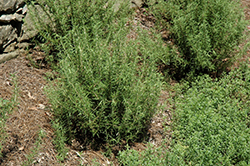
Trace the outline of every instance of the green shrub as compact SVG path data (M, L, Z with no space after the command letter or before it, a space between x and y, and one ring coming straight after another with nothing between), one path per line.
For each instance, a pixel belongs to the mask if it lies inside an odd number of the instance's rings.
M156 53L147 49L153 42L144 39L128 40L127 35L130 29L124 26L128 20L123 17L130 17L122 14L126 9L122 9L115 14L113 8L108 7L104 9L105 4L100 1L96 1L95 5L90 4L81 8L82 6L75 5L77 13L72 20L77 20L72 25L71 29L61 36L57 36L57 42L59 43L60 49L58 56L63 58L59 62L59 78L53 81L52 86L47 90L52 106L57 129L61 129L61 133L57 133L58 137L65 137L68 142L76 137L88 145L94 138L94 143L105 142L111 145L132 142L140 140L145 137L151 118L156 110L161 87L160 75L156 71ZM62 141L56 140L58 148L60 149ZM56 12L54 18L58 18ZM87 20L85 15L89 15ZM55 36L54 32L51 36ZM87 11L91 13L84 13Z
M140 136L143 136L145 131L156 108L161 84L159 79L160 77L155 71L153 61L146 60L139 65L139 60L142 58L146 59L148 57L140 57L136 56L136 46L131 44L127 46L119 42L112 42L113 46L111 51L109 50L111 46L101 46L102 42L97 42L95 46L90 46L89 42L85 41L85 37L82 36L77 39L79 44L76 45L75 51L71 50L65 50L63 54L68 56L60 62L60 72L61 78L58 80L56 88L51 90L50 97L55 117L64 127L67 131L67 135L71 140L77 133L82 132L83 135L88 136L97 137L109 142L118 143L122 140L129 141L133 141L138 140Z
M173 38L176 45L177 45L179 54L173 54L173 56L170 60L170 62L178 71L178 75L186 76L189 75L199 75L199 73L210 73L215 72L219 74L224 71L226 67L230 66L234 60L237 53L236 49L240 42L243 36L243 31L245 30L247 22L244 19L244 14L243 10L240 6L240 3L236 0L168 0L168 1L160 3L161 7L154 7L158 17L162 17L169 21L171 34L171 38Z
M180 152L176 147L184 147L181 151L183 153L181 158L188 165L250 165L250 148L249 144L250 140L250 108L250 88L250 71L248 67L243 70L235 70L220 80L212 80L209 76L200 77L196 82L192 83L191 88L186 91L183 95L179 95L176 100L176 104L173 139L175 140L174 151L175 153Z
M81 29L84 27L83 33L87 33L89 38L105 38L110 40L115 40L112 35L106 36L108 35L107 31L112 31L110 24L114 23L115 19L129 15L129 11L124 9L114 12L114 1L108 0L104 1L100 0L38 0L28 0L30 12L33 16L34 24L39 31L39 35L38 39L43 43L45 43L41 45L43 50L47 52L48 56L45 58L49 62L57 62L64 58L59 56L58 52L60 52L62 48L61 42L61 38L66 37L71 44L71 46L74 46L74 33L75 29ZM127 3L121 3L121 6L127 6ZM98 29L98 32L92 31ZM89 43L93 40L88 40Z

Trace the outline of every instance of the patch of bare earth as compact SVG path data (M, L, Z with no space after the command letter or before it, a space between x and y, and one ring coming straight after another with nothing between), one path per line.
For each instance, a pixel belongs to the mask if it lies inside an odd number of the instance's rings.
M242 0L241 3L242 3L242 7L244 8L245 17L248 22L248 25L245 33L246 33L248 37L247 37L245 42L243 43L246 44L248 42L250 42L250 0ZM236 66L238 66L240 62L246 61L246 62L250 63L250 48L247 48L247 50L245 56L244 54L242 58L238 59L234 66L238 67Z
M57 153L53 143L54 132L51 126L51 120L52 116L49 109L49 104L45 94L44 93L44 88L48 83L45 78L45 73L51 70L42 65L40 69L32 67L29 60L27 60L27 54L23 54L18 57L4 63L0 64L0 97L6 99L10 99L13 92L13 81L9 74L14 74L17 78L19 90L19 103L18 107L9 117L6 124L6 131L9 137L7 139L2 150L3 155L0 159L0 165L11 166L18 166L23 164L44 166L49 165L83 165L92 165L94 159L101 165L110 165L110 159L116 166L118 164L115 158L109 159L102 155L101 151L86 150L82 151L74 146L82 146L77 144L67 147L70 149L66 158L63 163L60 163L56 157ZM170 146L171 134L171 128L168 132L164 128L171 125L171 105L165 101L171 97L171 93L167 90L162 90L159 105L165 105L154 117L148 131L149 136L150 136L148 141L157 147L162 144L163 139L167 139L166 143L168 148ZM137 15L132 23L138 28L149 29L154 27L154 17L146 12L145 9L137 9ZM32 59L42 64L43 62L43 53L38 50L31 50L30 52ZM250 20L250 0L242 0L242 4L246 7L245 12L246 18ZM135 143L132 148L140 151L146 149L146 143ZM248 51L241 61L247 61L250 57L250 49ZM132 30L128 37L131 39L136 38L136 31ZM44 137L39 137L39 133L43 133ZM162 33L164 39L165 32Z
M27 66L28 62L23 55L11 60L4 63L0 65L0 73L1 97L6 99L10 99L13 87L13 84L11 79L10 74L14 74L17 78L19 91L18 101L19 101L18 109L12 113L7 121L6 126L6 131L9 136L5 144L2 152L3 156L1 159L1 165L20 165L27 160L27 155L30 154L35 147L35 143L38 137L38 134L40 130L44 131L46 133L46 137L43 139L44 143L41 147L41 149L39 152L42 159L42 155L45 161L55 158L53 153L54 149L48 149L45 151L41 150L50 145L49 144L53 136L53 132L50 126L50 122L44 107L48 104L46 97L43 92L43 89L46 84L44 77L44 73L48 71L45 69L37 69Z

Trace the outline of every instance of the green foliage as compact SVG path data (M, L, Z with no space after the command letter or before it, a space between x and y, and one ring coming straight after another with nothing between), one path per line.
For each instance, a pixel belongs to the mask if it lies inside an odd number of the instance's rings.
M65 142L67 142L67 138L65 136L65 130L61 124L60 126L60 122L56 121L53 121L53 125L52 125L55 130L55 136L56 136L53 141L53 142L58 153L57 156L56 156L59 161L63 161L67 155L68 151L68 150L65 146Z
M5 124L7 117L7 113L9 112L9 108L12 106L8 103L11 103L7 100L3 100L1 97L0 100L0 141L1 139L0 146L0 151L2 148L2 146L6 137L5 130L4 131ZM1 156L1 152L0 154Z
M170 26L171 36L178 48L179 54L173 54L169 62L175 67L178 72L177 74L185 76L189 75L192 76L198 75L201 73L210 73L215 72L219 74L224 71L226 67L230 66L236 57L237 52L236 50L243 36L243 32L246 28L247 23L244 19L244 13L238 1L232 0L169 0L158 5L159 7L155 6L156 12L158 17L162 17L169 22Z
M111 46L101 46L104 41L97 41L96 46L89 46L90 43L85 41L85 37L79 34L78 43L75 51L71 50L65 50L64 54L68 56L60 62L61 69L60 73L62 77L57 80L57 85L55 89L51 89L50 97L54 112L55 117L66 129L68 137L72 138L76 133L83 132L82 134L100 138L111 143L120 143L121 140L132 141L138 140L144 133L156 108L157 102L157 98L159 94L161 84L159 79L160 77L155 71L154 62L151 57L142 56L138 57L137 52L138 46L132 43L127 45L121 41L123 38L116 37L119 42L113 41Z
M151 144L149 144L146 149L141 151L137 151L133 149L129 149L129 147L125 150L124 151L120 151L118 157L119 164L127 166L133 165L134 166L160 166L164 165L175 166L181 166L186 165L184 161L181 159L183 156L182 150L186 149L181 146L176 146L172 149L168 149L163 143L163 145L159 147L155 147Z
M61 39L63 38L67 38L67 41L70 42L71 46L75 45L74 41L75 36L74 31L77 29L83 33L87 33L89 38L87 42L91 42L95 38L105 38L113 41L112 35L108 36L108 32L112 31L110 24L113 24L116 18L127 16L130 11L126 10L114 12L114 1L108 0L104 1L100 0L55 0L35 0L30 3L30 7L36 27L39 31L40 36L38 38L45 43L42 45L43 50L47 52L48 56L46 57L48 62L57 62L63 58L59 56L58 52L60 52L62 48ZM121 3L122 7L128 5L127 3ZM96 30L99 29L98 33Z
M137 39L129 40L127 36L131 27L125 26L130 16L129 11L123 8L115 12L112 1L90 0L85 1L77 0L58 1L45 0L46 5L40 5L50 20L49 24L38 23L42 37L48 46L48 50L51 54L50 58L58 62L58 76L52 79L51 86L47 88L47 93L51 103L54 116L53 125L55 129L56 138L54 142L59 153L58 157L62 162L67 154L64 143L76 138L86 144L106 143L110 146L142 140L146 134L147 128L154 113L157 108L158 98L162 84L160 75L156 71L156 64L160 61L168 65L173 65L186 75L194 75L200 72L220 72L232 62L235 48L239 44L245 25L238 3L229 0L219 1L211 0L180 1L169 0L162 6L166 18L171 19L172 26L171 31L178 48L179 54L173 49L163 46L163 41L156 35L152 33L150 37L139 30ZM189 88L188 84L181 92L177 92L175 117L174 126L173 145L168 152L162 147L158 149L150 148L142 152L127 149L119 155L120 162L125 165L231 165L236 164L240 165L249 164L249 102L249 69L246 67L231 73L220 80L213 80L207 76L202 77ZM159 153L164 151L164 157Z
M153 147L153 145L149 145L147 149L140 152L133 149L129 149L129 147L127 147L127 149L119 152L118 160L120 164L129 166L131 165L136 166L140 166L144 165L147 166L161 166L165 164L165 159L163 158L162 157L163 152L167 151L162 147L156 148Z
M183 95L179 95L176 100L176 106L174 126L174 133L173 137L175 141L173 151L176 152L183 153L181 158L188 165L250 165L250 148L249 144L250 138L250 116L250 94L249 96L250 88L250 71L248 66L234 71L220 80L213 80L207 76L200 77L196 82L192 83L191 88L187 89ZM183 147L181 151L175 147Z
M156 71L156 59L157 53L152 49L147 50L152 44L152 40L143 38L128 41L127 36L129 28L124 26L128 20L125 9L114 12L111 1L108 4L100 1L79 3L82 1L64 1L67 8L74 8L72 15L69 11L71 23L60 23L62 13L67 13L62 6L57 6L57 12L53 11L53 17L59 25L65 26L62 31L49 32L50 36L45 36L49 41L51 36L56 36L56 40L53 44L58 43L58 51L57 56L61 58L58 64L60 77L52 82L52 85L47 90L53 110L57 138L55 141L58 151L62 152L61 159L65 157L63 142L78 138L88 144L94 139L95 143L106 142L110 146L116 144L122 144L123 141L127 142L131 142L143 139L145 137L150 120L156 109L161 87L160 75Z

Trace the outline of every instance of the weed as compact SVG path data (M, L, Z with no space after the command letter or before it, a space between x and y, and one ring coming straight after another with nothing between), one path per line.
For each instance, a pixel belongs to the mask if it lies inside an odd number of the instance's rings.
M38 134L38 137L35 143L35 147L32 149L32 153L31 153L27 155L26 156L27 160L24 162L23 162L22 166L28 166L33 164L34 162L34 158L38 153L40 149L42 143L43 143L42 139L46 136L46 133L41 129Z
M7 135L4 129L5 127L6 120L8 119L8 115L15 109L18 104L18 87L17 76L16 78L15 74L11 74L12 81L14 86L12 98L9 100L7 100L0 98L0 141L0 152L2 149L2 147L4 143L6 138L7 138ZM2 157L2 153L0 153L1 158Z

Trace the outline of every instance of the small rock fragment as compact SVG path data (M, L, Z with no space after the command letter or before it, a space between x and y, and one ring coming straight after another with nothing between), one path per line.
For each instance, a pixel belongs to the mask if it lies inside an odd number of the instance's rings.
M41 110L45 109L45 105L41 104L40 105L39 103L37 108L39 109L43 109Z

